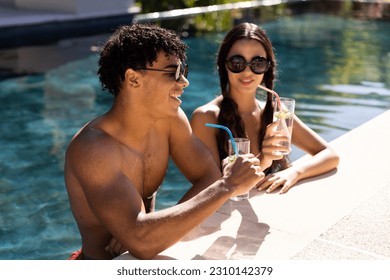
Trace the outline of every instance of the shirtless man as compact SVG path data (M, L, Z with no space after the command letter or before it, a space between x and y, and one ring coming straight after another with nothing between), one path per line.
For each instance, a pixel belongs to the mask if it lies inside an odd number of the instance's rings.
M180 97L189 83L186 78L187 70L183 63L186 58L185 50L186 46L174 33L155 26L137 24L119 28L111 37L102 49L99 61L99 78L104 88L114 95L113 105L108 112L85 125L73 138L67 149L65 167L65 180L71 207L82 238L82 249L79 258L90 259L113 259L112 250L104 249L114 240L123 247L120 251L127 250L134 256L141 259L150 259L178 241L215 211L231 197L245 193L265 176L259 169L259 160L251 154L239 157L233 164L226 164L222 175L208 150L192 132L188 119L180 107L181 103ZM192 184L191 188L175 206L159 211L153 211L155 197L155 193L163 181L167 169L169 156Z

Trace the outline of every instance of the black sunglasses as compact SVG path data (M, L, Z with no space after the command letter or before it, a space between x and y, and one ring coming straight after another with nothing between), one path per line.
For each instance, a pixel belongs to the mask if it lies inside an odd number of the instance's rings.
M246 61L244 57L240 55L234 55L227 60L227 67L231 72L235 73L239 73L245 70L246 66L249 66L252 72L256 74L262 74L266 72L269 68L270 66L270 61L263 57L259 56L254 57L249 63L247 62Z
M182 75L183 76L186 78L187 78L188 74L188 64L186 64L180 63L174 71L170 70L161 69L147 68L137 68L134 70L146 70L163 72L175 74L175 81L178 82L180 81Z

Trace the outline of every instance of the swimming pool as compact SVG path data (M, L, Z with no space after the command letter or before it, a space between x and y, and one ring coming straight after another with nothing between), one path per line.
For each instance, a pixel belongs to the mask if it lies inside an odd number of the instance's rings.
M96 75L96 54L89 51L91 41L65 41L54 47L64 55L66 49L81 53L80 57L45 72L0 80L0 151L0 259L65 259L71 251L79 248L80 240L76 225L70 211L63 179L63 158L66 147L71 137L84 123L108 109L111 103L111 96L101 90ZM297 101L296 114L328 141L332 140L390 108L390 22L345 19L333 16L307 14L293 17L284 17L274 21L262 24L273 42L279 66L279 72L276 90L280 95L294 97ZM190 84L182 97L184 110L189 117L193 109L211 99L219 90L218 79L214 72L214 60L218 44L224 34L212 34L185 39L189 46ZM158 208L164 208L176 202L189 185L171 165L166 179L158 194ZM41 67L50 60L50 52L44 49L44 54L35 54L27 59L38 58ZM104 39L103 35L93 40L97 46ZM293 158L301 155L295 148Z

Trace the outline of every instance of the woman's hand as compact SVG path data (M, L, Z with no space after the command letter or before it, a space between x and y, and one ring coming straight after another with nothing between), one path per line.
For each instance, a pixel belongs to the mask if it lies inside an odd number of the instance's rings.
M275 173L273 173L268 175L256 185L256 187L259 191L266 190L266 193L270 193L274 191L275 189L280 188L279 194L281 194L285 193L293 186L297 183L298 179L298 175L299 175L297 171L294 167L290 167L286 169Z
M275 152L278 151L285 151L289 152L291 148L283 146L279 144L282 141L289 141L289 138L287 136L279 135L275 132L276 126L280 123L276 121L268 125L266 131L262 144L262 149L260 157L259 156L261 169L264 170L270 166L274 160L279 160L283 158L283 155L276 155Z

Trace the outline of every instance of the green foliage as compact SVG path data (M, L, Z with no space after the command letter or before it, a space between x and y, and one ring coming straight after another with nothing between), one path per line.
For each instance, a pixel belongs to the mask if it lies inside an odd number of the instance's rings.
M141 4L142 13L146 13L157 12L166 11L174 9L180 9L185 8L187 7L185 3L186 2L197 2L195 1L175 0L138 0L140 1L136 1Z
M171 10L176 9L191 8L196 7L213 5L230 3L241 2L244 0L138 0L137 3L141 4L142 13L158 12Z
M182 25L182 29L188 30L191 32L213 32L224 31L230 29L234 23L234 19L242 17L242 11L236 10L225 10L227 11L211 12L192 16L185 19L168 20L164 20L164 22L158 22L158 24L168 28L181 29L177 27ZM137 3L141 5L142 13L146 13L166 11L176 9L190 8L231 3L239 2L243 2L243 0L172 0L168 1L164 0L141 0Z
M322 7L312 3L306 5L302 5L302 10L296 8L297 6L291 5L284 3L276 5L255 7L246 9L230 9L222 11L209 12L180 17L176 17L169 19L164 19L156 20L155 23L161 26L169 29L176 30L185 36L201 33L214 32L224 32L230 29L238 22L246 21L260 24L274 20L292 13L297 9L298 13L302 12L306 6L307 11L315 11L315 7ZM204 7L231 3L244 2L246 0L138 0L135 4L141 7L141 14L174 10L199 7ZM341 2L337 13L347 17L352 15L354 8L351 0L346 0ZM332 13L332 9L328 10Z

